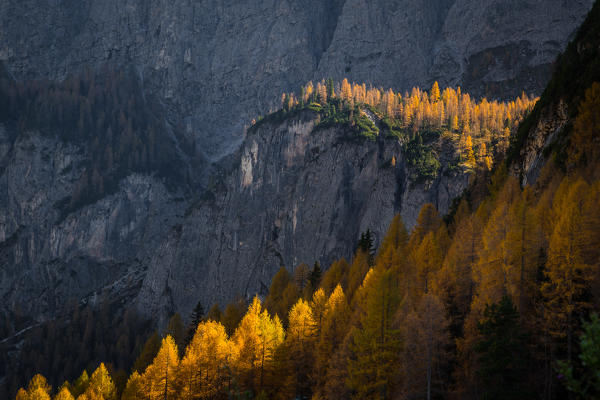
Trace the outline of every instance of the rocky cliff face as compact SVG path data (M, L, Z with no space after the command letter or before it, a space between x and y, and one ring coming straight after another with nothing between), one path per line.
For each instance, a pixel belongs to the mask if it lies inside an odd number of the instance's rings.
M401 144L398 139L381 137L374 141L359 137L341 127L315 130L315 115L308 111L292 119L263 124L250 132L238 151L220 174L216 173L200 198L186 199L166 189L161 181L146 175L131 175L121 182L118 192L80 209L63 218L56 206L74 184L82 171L79 162L86 150L32 132L20 136L5 155L7 165L0 177L3 189L0 212L3 264L0 291L3 304L42 317L58 312L68 298L94 302L104 298L136 303L141 311L162 318L175 309L187 315L199 299L205 304L265 292L275 271L282 265L292 268L302 262L311 263L317 260L326 265L339 256L351 257L359 234L369 228L380 239L394 214L400 212L409 227L413 225L420 208L425 202L433 202L443 213L467 185L468 175L449 171L446 165L456 157L453 146L438 137L431 144L440 154L443 167L437 179L419 184L410 181ZM6 135L7 126L0 130Z
M276 268L317 260L327 264L333 257L350 256L358 235L368 227L380 236L394 213L400 212L411 227L422 204L432 201L442 213L467 184L467 176L441 172L436 181L418 185L410 184L400 143L383 137L374 142L352 139L341 129L313 131L314 120L310 114L276 124L266 124L244 136L243 127L252 117L272 107L281 92L296 89L309 79L347 77L397 89L429 84L436 78L443 84L462 84L477 94L512 95L523 90L537 92L545 83L550 63L591 6L592 0L571 1L441 0L436 2L379 0L203 2L149 0L117 0L44 2L40 0L0 0L0 59L14 78L24 80L41 77L54 79L107 65L132 66L143 83L144 90L161 101L169 126L176 126L213 160L229 154L208 178L208 189L191 190L192 196L167 189L161 179L149 174L127 174L115 192L65 215L61 210L62 201L72 194L90 156L88 149L33 130L20 134L9 122L0 126L0 305L42 319L62 310L68 298L93 302L103 298L137 303L141 310L161 317L175 309L186 315L199 298L206 304L264 290ZM451 160L453 151L441 140L436 145L443 158Z
M435 0L359 0L243 1L85 0L50 2L39 0L0 0L0 58L16 78L46 77L59 79L90 66L131 64L137 68L145 83L167 106L171 122L186 127L188 133L208 155L214 158L231 151L240 143L244 126L255 116L268 110L283 91L296 90L308 80L330 77L370 82L375 85L402 90L416 85L429 86L436 78L443 85L463 85L473 95L514 96L523 91L539 95L549 76L551 64L592 5L593 0Z
M512 171L520 177L523 185L535 183L544 165L549 161L553 161L563 170L569 169L566 153L572 128L579 111L580 103L585 97L585 92L595 82L600 82L600 48L598 44L600 36L600 3L596 2L594 6L570 43L558 59L551 78L534 109L521 125L508 156Z
M5 311L19 309L26 314L45 318L63 310L68 299L94 298L96 291L106 286L130 290L136 284L131 279L143 274L145 253L151 248L146 245L162 240L164 226L173 225L183 208L157 179L143 175L131 175L122 181L118 192L66 216L60 212L61 201L75 190L74 186L83 172L82 160L88 156L84 148L32 132L19 136L13 144L9 139L10 126L0 126L0 148L4 150L0 180L0 293ZM129 297L130 291L114 291L118 296Z
M180 225L174 227L153 255L137 300L140 309L162 310L177 309L189 313L200 295L204 304L229 298L233 295L250 296L257 292L266 294L271 278L280 266L294 267L302 262L310 264L317 260L326 266L335 258L352 256L359 234L370 228L380 240L394 214L400 212L409 227L414 224L421 205L431 201L445 213L452 199L458 196L467 185L468 176L462 173L451 175L444 167L436 181L416 185L409 181L401 143L396 139L380 137L377 141L351 137L351 133L341 128L314 130L314 115L308 113L282 123L262 125L248 135L239 152L239 165L230 172L213 195L193 205ZM454 148L440 138L433 144L438 150L445 166L455 157Z

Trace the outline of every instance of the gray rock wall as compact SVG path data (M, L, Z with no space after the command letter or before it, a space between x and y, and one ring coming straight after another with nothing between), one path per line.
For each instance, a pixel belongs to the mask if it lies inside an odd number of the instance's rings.
M89 66L134 64L146 83L167 105L172 123L184 125L208 156L215 158L234 150L240 143L244 126L253 118L275 106L282 91L296 90L308 80L330 77L370 82L374 85L404 90L416 85L428 86L436 79L443 85L464 85L472 94L502 97L518 95L522 90L539 95L549 76L551 64L592 5L593 0L300 0L206 1L176 0L66 0L55 2L40 0L0 0L0 58L17 78L48 77L58 79Z
M446 172L447 163L455 157L454 148L440 139L432 144L440 154L444 167L435 181L419 184L410 183L404 160L403 147L397 139L379 137L377 141L352 138L351 133L339 128L313 131L315 121L307 114L275 125L266 124L249 134L240 150L238 167L232 171L223 183L225 187L213 197L195 204L181 224L173 229L153 255L137 301L141 310L158 310L177 309L187 316L199 299L206 305L238 295L251 297L255 292L265 294L276 271L282 265L291 269L302 262L310 265L317 260L326 266L335 259L352 255L361 232L371 229L378 241L384 235L393 216L399 212L409 229L413 226L422 205L432 201L442 213L446 213L451 200L461 194L468 184L468 175L463 173L452 175ZM396 157L396 166L391 164L392 157Z
M396 139L380 137L377 142L355 137L343 127L313 130L316 122L311 111L278 123L265 123L250 132L225 171L214 175L202 195L190 199L166 190L162 182L150 176L134 174L122 180L118 192L63 216L59 211L61 200L71 192L81 173L86 150L34 132L20 135L4 156L5 167L0 173L0 257L0 298L5 308L21 310L41 320L63 310L68 301L98 302L105 298L126 303L135 303L141 311L157 318L159 323L174 310L187 316L199 299L207 305L217 301L223 304L237 296L249 296L267 291L272 276L281 265L291 269L302 262L311 264L318 259L325 267L336 258L351 257L361 232L371 229L380 240L393 216L400 211L409 229L414 224L420 208L425 202L433 202L444 214L453 198L461 194L468 181L466 173L449 174L444 166L436 180L420 184L410 183L404 162L403 145ZM433 143L445 165L456 156L453 147L441 139ZM7 129L3 127L5 141Z

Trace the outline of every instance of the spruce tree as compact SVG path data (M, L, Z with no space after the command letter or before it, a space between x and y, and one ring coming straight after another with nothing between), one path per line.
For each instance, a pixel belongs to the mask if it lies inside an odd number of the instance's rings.
M519 322L519 314L510 297L504 296L499 303L487 305L484 314L484 320L477 325L481 338L475 346L475 350L478 355L479 367L477 374L481 382L482 399L489 400L530 399L532 394L528 392L526 379L527 375L527 337Z
M199 323L203 321L205 312L200 300L198 302L192 312L190 322L188 326L184 343L184 347L188 345L191 341L194 334Z
M314 265L309 278L311 286L314 290L317 288L321 280L322 274L322 273L319 261L315 261Z

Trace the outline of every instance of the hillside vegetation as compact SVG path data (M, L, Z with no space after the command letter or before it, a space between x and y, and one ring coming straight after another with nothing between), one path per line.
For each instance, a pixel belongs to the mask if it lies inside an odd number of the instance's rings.
M361 236L352 259L334 261L323 273L320 265L296 265L291 273L283 267L273 278L267 297L233 302L223 309L215 303L206 314L198 304L186 336L180 315L173 316L159 347L155 336L149 340L126 381L115 382L103 363L89 377L86 371L73 383L65 382L54 392L44 377L37 374L17 395L17 400L58 399L291 399L515 399L600 398L600 320L600 164L600 85L594 67L596 58L580 55L598 53L598 1L576 38L560 61L548 90L512 140L513 152L507 163L497 158L491 172L475 167L476 179L451 213L443 219L432 204L423 206L414 229L408 233L399 215L394 218L376 250L369 230ZM454 100L437 100L435 87L427 94L415 90L416 108L412 109L413 96L383 95L343 82L338 91L331 82L322 82L312 91L305 88L299 96L285 95L283 109L264 118L279 119L309 107L323 123L331 119L368 138L387 132L409 142L424 129L443 129L472 142L464 162L483 162L475 158L484 143L487 149L506 142L501 133L515 118L483 118L481 102L477 112L447 111ZM546 163L535 183L522 188L519 179L508 172L540 115L552 107L550 95L570 101L569 126L558 139L554 162ZM562 79L575 79L577 88L573 91ZM432 104L452 117L440 119ZM532 104L521 98L521 113ZM497 109L511 110L497 103ZM455 98L448 89L446 98ZM485 139L486 128L492 139Z
M600 273L600 172L599 147L600 84L594 83L587 91L574 122L572 145L565 151L572 162L565 173L549 162L535 185L522 188L503 163L497 166L484 192L471 189L450 217L443 220L431 204L425 205L412 232L407 232L399 215L395 217L376 252L370 232L363 234L352 261L337 260L322 275L320 266L297 265L291 275L284 267L273 279L268 296L262 301L256 296L248 307L243 301L230 304L223 311L215 304L205 316L199 306L186 339L180 317L175 314L160 347L144 356L126 382L116 386L102 363L88 380L86 372L74 384L64 383L56 394L56 399L82 399L277 398L474 398L505 399L565 397L568 389L587 399L599 394L592 366L583 362L597 351L578 340L584 326L586 340L598 330L592 313L600 308ZM49 398L51 391L44 378L38 375L16 395L18 400ZM585 149L577 146L583 136L595 139Z
M396 138L405 144L408 166L413 172L411 176L412 180L421 182L436 178L440 167L439 151L431 144L440 138L449 142L456 152L454 167L462 167L467 170L490 169L494 161L503 160L509 144L509 139L525 116L534 106L537 99L528 97L523 93L521 97L509 102L490 101L484 98L477 102L459 88L446 88L441 90L436 81L429 92L414 87L410 93L395 93L392 89L384 90L363 84L349 83L346 78L338 84L329 79L314 84L310 82L301 88L299 94L287 93L282 95L282 108L252 122L252 130L266 122L281 121L307 110L317 113L315 131L335 126L344 127L349 133L349 138L365 138L374 141L378 136Z

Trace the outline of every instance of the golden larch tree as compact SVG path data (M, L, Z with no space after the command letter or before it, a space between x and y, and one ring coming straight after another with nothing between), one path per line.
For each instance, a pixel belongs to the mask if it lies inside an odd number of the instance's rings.
M74 400L74 397L66 386L63 386L53 399L54 400Z
M231 379L226 373L229 368L229 363L234 357L234 351L225 331L224 326L217 322L207 321L199 324L178 368L179 390L180 399L212 398L224 393L225 384Z
M430 100L435 103L436 101L437 103L440 99L440 90L439 85L437 81L435 81L432 86L430 93Z
M550 238L546 273L547 281L543 284L542 288L546 301L546 319L550 333L557 338L566 340L568 361L571 361L575 328L584 311L590 307L589 296L593 274L592 266L585 263L584 252L586 239L582 233L581 228L584 218L583 212L586 194L589 190L589 185L581 179L574 182L570 187L565 201L557 203L561 206L560 215Z
M234 367L242 385L258 393L262 390L267 376L271 372L273 357L278 346L283 342L284 332L280 321L276 314L272 319L267 310L263 310L259 299L256 296L232 337L237 349L237 355Z
M348 384L357 399L390 399L393 394L394 379L399 365L399 354L401 346L399 331L394 324L394 318L399 307L401 295L396 272L393 268L389 269L382 265L377 265L361 288L365 293L361 297L364 302L364 312L360 312L356 325L352 330L350 341L350 349L352 354L348 361L348 367L349 375Z
M121 400L143 400L146 398L146 394L143 380L141 375L135 370L130 376L128 380L125 388L121 397Z
M572 163L577 163L581 161L585 161L592 165L597 165L600 158L600 82L595 82L586 90L584 99L579 106L579 113L575 120L573 127L573 132L571 136L569 152L569 161Z
M16 396L16 400L50 400L50 395L52 388L48 383L45 377L40 374L35 374L29 382L26 390L22 388L18 391Z
M401 379L401 384L399 392L405 399L416 398L430 399L435 398L446 398L444 388L448 378L445 374L446 368L443 364L447 358L446 349L450 341L448 330L449 325L444 306L438 297L430 293L423 296L419 301L417 307L401 320L405 341L401 356L402 365L406 367L400 371Z
M314 377L316 384L316 392L322 390L326 382L332 356L341 346L347 333L347 329L350 312L346 297L340 285L337 285L333 291L327 302L321 331L316 348L315 373Z
M178 350L174 339L169 335L162 340L160 349L150 366L146 370L143 375L144 384L148 398L151 400L169 400L177 398L177 374L179 363L179 359Z
M289 325L284 347L285 351L285 360L284 364L287 370L286 387L289 393L296 397L303 398L307 398L311 395L312 381L312 368L314 364L314 346L316 338L316 324L312 310L308 303L300 298L297 303L291 309L289 315Z

